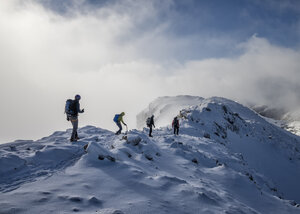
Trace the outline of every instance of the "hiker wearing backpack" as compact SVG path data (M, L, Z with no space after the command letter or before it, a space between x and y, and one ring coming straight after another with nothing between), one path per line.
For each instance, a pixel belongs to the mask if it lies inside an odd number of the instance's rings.
M177 117L177 116L173 119L172 126L174 129L174 135L178 135L179 133L179 121Z
M126 127L127 125L125 122L124 124L123 117L125 114L123 111L121 114L116 114L113 120L119 128L119 130L114 134L118 135L121 134L122 128L121 121Z
M65 108L65 112L67 115L67 120L71 122L73 127L73 128L70 140L72 142L76 141L75 142L79 139L77 131L78 127L78 113L83 113L84 111L84 109L80 110L80 106L79 101L81 98L81 96L80 95L76 95L74 100L68 99L70 100L67 100Z
M146 124L149 128L149 137L153 137L152 134L152 127L153 125L155 129L154 120L154 115L152 115L152 116L147 118Z

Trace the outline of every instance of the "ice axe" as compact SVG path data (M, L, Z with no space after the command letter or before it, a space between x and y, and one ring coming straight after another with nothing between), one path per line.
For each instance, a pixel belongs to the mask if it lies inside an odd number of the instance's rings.
M128 127L126 123L125 127L126 125L126 130L125 135L127 135L128 131Z

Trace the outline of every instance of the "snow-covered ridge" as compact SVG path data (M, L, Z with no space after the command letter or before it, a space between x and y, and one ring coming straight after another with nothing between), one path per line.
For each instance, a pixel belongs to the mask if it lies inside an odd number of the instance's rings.
M299 167L300 153L299 137L292 134L266 121L258 115L249 109L237 103L219 98L212 98L205 101L200 105L189 108L181 111L181 115L184 119L182 125L187 128L188 135L195 135L199 136L199 131L205 138L205 136L227 146L233 152L237 152L243 155L243 159L247 161L247 164L258 172L274 182L283 191L285 196L299 200L300 198L298 192L293 190L298 184L299 173L296 169ZM281 166L285 165L284 169L280 169L280 174L277 166Z
M179 136L174 136L170 127L163 127L153 131L154 138L148 138L147 128L141 131L131 130L127 136L115 136L112 132L91 126L81 128L78 133L82 139L75 143L69 143L70 129L65 132L57 132L50 136L37 141L20 141L0 146L0 213L71 213L75 212L88 213L208 213L299 213L300 191L298 183L300 179L300 138L268 122L250 109L230 100L215 97L207 99L201 98L199 102L177 111L180 116L181 127ZM164 117L164 111L157 110L159 117Z
M137 115L137 127L140 129L144 127L145 127L145 123L146 119L152 115L155 115L155 122L157 127L161 127L166 126L171 124L172 122L173 117L177 115L180 110L187 107L201 103L204 99L204 98L196 96L180 95L181 96L170 97L172 96L159 97L149 104L149 106Z
M137 127L140 129L144 127L146 119L152 115L155 115L156 119L156 126L159 127L170 125L173 118L178 114L181 109L186 108L193 105L199 105L206 100L213 99L217 99L217 97L205 99L201 97L197 96L179 95L181 96L169 97L171 96L160 97L156 99L152 102L141 112L137 116ZM253 110L260 115L270 122L296 135L300 136L300 111L288 112L283 109L272 108L264 105L249 105L248 107ZM221 99L226 100L223 98L219 98Z
M265 105L261 106L250 106L250 108L268 119L274 120L272 122L281 127L296 135L300 136L300 111L295 110L291 112L289 112L283 109L271 108Z

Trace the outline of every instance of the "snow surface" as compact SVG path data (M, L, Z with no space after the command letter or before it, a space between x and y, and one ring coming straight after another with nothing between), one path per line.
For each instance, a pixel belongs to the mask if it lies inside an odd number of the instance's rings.
M83 127L79 131L80 140L75 143L69 143L71 129L64 132L56 132L52 135L37 141L21 141L0 145L0 213L99 213L103 214L142 213L225 213L229 214L252 213L300 213L300 151L300 137L292 134L268 122L250 109L230 100L215 97L208 99L199 99L197 103L180 110L180 136L174 136L169 126L162 127L153 131L154 138L148 138L148 130L130 130L127 136L115 136L113 132L92 126ZM177 112L161 111L168 102L156 102L157 119L172 116ZM144 115L153 114L144 110Z
M272 123L285 129L292 133L297 135L300 136L300 111L299 109L290 111L287 111L283 109L278 109L266 106L266 105L261 106L257 106L253 105L249 107L261 115L265 117L265 119Z
M153 115L155 116L155 123L156 127L163 127L171 124L173 119L177 114L178 116L179 111L184 108L201 103L204 99L204 98L196 96L183 95L179 95L179 96L172 97L170 96L160 97L151 102L148 107L137 115L137 128L140 129L144 127L145 127L147 118Z

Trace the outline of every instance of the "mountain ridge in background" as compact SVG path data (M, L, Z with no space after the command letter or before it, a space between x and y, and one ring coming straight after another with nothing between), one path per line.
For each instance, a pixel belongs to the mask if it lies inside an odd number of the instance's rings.
M145 110L136 117L141 127L147 116L154 114L157 124L161 127L154 130L152 139L148 137L148 129L138 130L130 130L126 136L115 136L113 132L92 126L87 126L79 129L80 140L75 143L69 143L70 130L56 132L52 135L36 141L21 141L0 145L0 213L71 213L75 212L84 213L212 213L299 213L300 193L300 137L289 132L270 122L252 110L236 102L221 97L204 98L188 96L158 98ZM173 136L170 124L175 115L180 116L180 136Z

